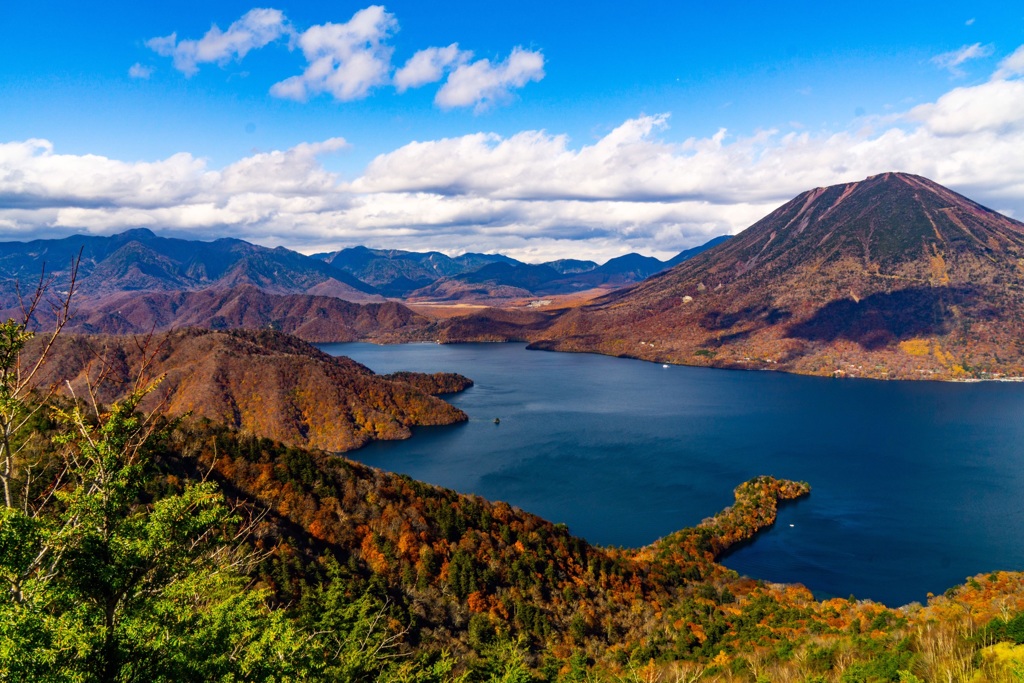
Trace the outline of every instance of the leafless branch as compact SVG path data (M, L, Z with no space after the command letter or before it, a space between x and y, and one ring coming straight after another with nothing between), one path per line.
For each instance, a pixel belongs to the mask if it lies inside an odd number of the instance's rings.
M71 307L72 301L77 285L78 273L82 255L81 249L78 255L72 262L68 290L65 296L53 305L53 309L55 316L54 328L48 337L38 358L26 377L19 377L19 382L24 389L30 387L33 379L48 356L50 350L63 329L72 317ZM38 287L30 308L24 319L24 325L27 327L38 303L45 289L40 290ZM44 285L41 278L40 287Z

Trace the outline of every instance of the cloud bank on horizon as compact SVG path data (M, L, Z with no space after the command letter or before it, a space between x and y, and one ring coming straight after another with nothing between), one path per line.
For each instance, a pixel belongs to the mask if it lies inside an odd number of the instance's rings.
M188 150L154 161L127 161L97 155L63 153L46 138L0 143L0 237L19 239L83 232L107 234L138 226L199 238L230 236L307 251L331 250L355 244L421 250L500 251L531 262L567 257L603 260L633 250L665 257L720 234L740 231L803 190L894 170L925 175L995 209L1021 218L1024 212L1024 72L1023 46L1000 60L987 81L953 88L933 100L883 117L859 118L847 129L787 132L771 129L736 135L722 128L712 136L667 141L670 114L638 115L589 144L574 145L566 134L535 129L504 135L483 132L411 142L377 156L351 181L329 170L324 158L349 147L341 137L303 143L284 150L254 153L218 169ZM253 9L223 30L215 26L199 39L179 39L175 33L147 43L186 76L205 66L240 60L253 51L285 40L307 60L304 70L272 85L271 95L301 101L325 94L341 102L366 97L376 88L392 85L398 93L440 82L434 101L438 107L487 109L507 101L515 90L543 77L546 64L541 53L514 47L504 60L477 59L457 43L417 50L400 68L393 68L388 38L397 30L397 20L381 6L370 6L343 24L323 23L298 31L278 9ZM994 48L977 43L933 58L934 65L956 74L965 62L991 54ZM137 63L129 70L132 79L148 79L151 68Z

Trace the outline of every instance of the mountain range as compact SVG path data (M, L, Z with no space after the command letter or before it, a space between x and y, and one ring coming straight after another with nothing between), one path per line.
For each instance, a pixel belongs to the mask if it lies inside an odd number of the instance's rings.
M564 259L538 264L529 264L498 254L467 253L457 257L450 257L438 252L415 252L354 247L327 254L318 254L314 256L374 287L382 294L412 300L457 300L502 299L571 292L601 286L614 287L634 283L675 265L725 240L728 236L720 236L703 245L682 252L667 262L633 253L614 258L601 265L587 260Z
M157 237L146 229L110 236L0 244L0 313L15 313L14 282L30 283L43 266L67 263L81 249L80 287L73 329L93 333L136 333L184 327L278 329L311 341L526 341L540 349L595 352L672 363L783 370L817 375L915 379L999 378L1024 376L1024 225L920 176L889 172L857 182L813 189L796 197L733 238L719 238L666 262L630 253L598 266L578 259L528 265L500 255L420 253L358 247L313 257L233 240L198 242ZM386 301L381 293L404 293L401 301Z
M304 295L328 297L359 303L381 303L387 298L452 301L502 300L586 289L599 286L610 288L636 282L723 239L683 252L667 262L631 253L600 266L592 261L563 260L541 265L527 264L499 254L465 254L452 258L438 252L423 253L351 247L337 252L307 256L281 247L269 248L227 237L209 242L161 237L143 227L107 237L78 235L60 239L0 243L0 310L16 308L16 283L31 288L45 268L58 288L66 287L71 262L80 255L77 286L78 298L90 311L123 309L124 294L174 293L227 290L251 285L270 295ZM116 326L105 331L126 331Z
M124 292L191 291L207 288L225 289L250 283L272 293L298 293L321 294L357 301L383 301L372 287L351 276L320 261L280 247L273 249L230 238L206 242L160 237L143 227L108 237L75 235L63 239L0 243L0 274L4 282L0 295L9 298L15 282L32 285L44 269L57 278L58 286L67 279L70 263L80 255L78 291L81 297L93 300Z
M423 341L438 338L437 324L429 318L387 298L407 294L405 301L502 303L560 292L576 292L602 286L598 293L635 282L666 266L666 262L632 253L599 266L591 261L563 260L541 265L526 264L499 254L465 254L452 258L438 252L421 253L353 247L329 254L306 256L280 247L271 249L232 238L208 242L161 237L142 227L109 237L74 236L63 239L0 243L0 317L19 317L18 291L28 292L44 272L54 298L68 287L72 260L79 259L73 320L69 329L88 334L137 334L188 327L216 329L277 329L313 342L368 340L382 342ZM45 326L49 312L45 305L36 312L37 323ZM678 254L674 262L700 252L706 245Z

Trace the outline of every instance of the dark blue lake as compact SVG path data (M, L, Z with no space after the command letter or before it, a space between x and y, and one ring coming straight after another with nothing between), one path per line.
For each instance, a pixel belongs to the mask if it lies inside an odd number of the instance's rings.
M410 441L377 443L348 455L368 464L464 492L504 501L568 526L575 533L596 544L640 546L711 515L731 503L734 486L759 473L810 482L811 497L781 509L776 526L728 557L724 564L744 574L771 581L804 583L819 596L855 596L900 605L940 592L976 573L999 569L1024 570L1024 383L965 384L824 379L765 372L725 371L662 365L603 356L526 351L523 344L407 345L332 344L321 347L329 353L347 355L377 371L455 371L474 379L476 386L448 399L471 416L467 425L419 429Z

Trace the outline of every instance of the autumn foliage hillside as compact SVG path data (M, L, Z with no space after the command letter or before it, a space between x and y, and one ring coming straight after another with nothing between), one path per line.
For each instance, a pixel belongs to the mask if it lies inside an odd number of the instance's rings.
M248 283L229 288L211 288L195 291L120 292L86 300L77 304L78 314L70 326L77 332L98 334L143 334L187 327L198 327L217 330L238 329L272 329L288 333L314 343L370 340L386 342L430 340L430 321L397 302L366 303L362 305L338 298L329 291L309 293L272 293Z
M149 395L147 406L162 402L160 409L173 416L191 415L219 422L241 431L291 444L339 452L355 449L372 440L409 438L413 426L453 424L467 419L463 412L431 394L461 391L473 382L455 374L421 375L407 372L392 378L378 376L364 366L344 357L333 357L296 338L275 332L183 330L146 337L122 337L65 335L58 339L39 382L41 386L55 385L67 391L65 380L80 398L88 395L88 383L96 383L97 397L102 402L114 401L131 388L135 369L149 362L149 376L167 375L158 390Z
M603 549L572 535L564 525L556 525L504 503L460 494L371 468L347 459L282 447L266 440L244 438L210 427L195 426L186 439L197 452L198 470L211 469L246 504L269 509L279 524L263 543L276 546L274 561L266 564L266 577L285 600L300 600L305 585L329 556L365 580L383 581L422 639L470 653L498 634L525 638L536 648L564 658L582 650L596 660L628 659L645 642L648 654L674 652L684 655L713 654L736 636L714 625L723 618L715 602L692 623L678 628L665 618L683 605L700 605L705 585L734 585L737 577L714 561L723 550L774 522L777 501L806 495L807 486L763 477L738 487L735 506L696 528L682 531L641 550ZM733 587L740 598L761 589L749 582Z
M699 524L637 549L599 547L572 535L568 529L503 503L461 494L372 468L324 451L299 449L199 417L173 423L147 446L146 490L140 505L180 495L199 479L225 495L236 519L245 520L235 538L252 548L244 564L253 588L266 589L270 607L325 648L323 658L363 672L349 680L369 680L389 662L406 662L406 676L387 680L542 681L800 681L856 682L957 680L990 683L1013 680L1015 643L1024 642L1024 575L1002 572L979 576L928 603L895 609L855 598L818 600L803 586L771 584L739 576L718 563L722 554L774 522L778 505L806 496L808 485L760 476L737 487L734 505ZM25 444L35 472L60 478L58 439L46 442L54 426L40 413ZM303 345L296 340L267 338L268 355L301 353ZM429 673L447 671L457 661L456 677ZM36 478L36 488L45 496L47 481ZM448 383L430 378L431 386L444 389ZM225 333L191 333L200 339ZM56 403L67 407L69 399L55 396Z
M985 648L1018 628L1013 620L1024 610L1024 575L1001 572L980 576L933 599L928 606L912 605L896 609L854 598L819 601L803 586L771 584L739 576L716 562L723 552L774 522L777 505L807 495L808 485L760 477L738 486L734 505L695 527L678 531L642 549L596 547L559 526L506 504L460 494L337 457L292 448L198 423L180 431L173 447L195 471L211 472L241 505L264 512L258 546L270 550L259 574L285 604L308 604L335 583L352 596L370 588L379 592L392 607L388 619L408 652L448 649L472 672L492 662L497 649L512 643L537 680L577 680L586 674L618 680L654 680L663 676L700 676L719 681L913 681L907 674L925 676L919 680L944 680L951 670L967 671L979 681L1002 681L1010 668Z

